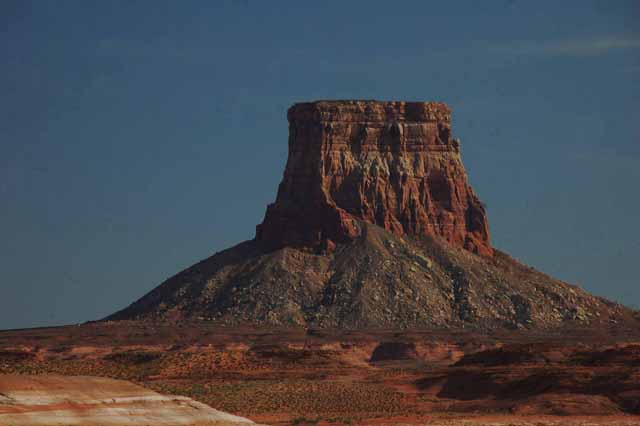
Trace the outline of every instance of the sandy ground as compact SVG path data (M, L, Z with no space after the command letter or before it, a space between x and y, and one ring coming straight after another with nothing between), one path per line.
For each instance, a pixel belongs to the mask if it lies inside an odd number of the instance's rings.
M574 329L553 332L517 331L490 334L450 330L369 330L349 331L281 329L223 328L203 323L170 324L130 323L101 323L42 329L0 331L0 374L54 376L101 376L119 380L114 391L106 380L83 395L80 404L62 388L34 394L37 389L12 386L13 393L0 389L0 407L6 416L20 413L8 409L13 399L20 397L30 407L56 414L62 422L71 410L74 416L89 408L95 415L148 416L145 425L179 424L170 415L199 412L202 404L260 423L277 426L491 425L567 426L640 425L640 333ZM120 383L137 383L132 389ZM80 383L72 387L87 392ZM76 421L62 424L88 424Z
M640 425L640 419L629 416L577 417L569 417L533 416L529 417L515 416L480 416L475 418L439 419L416 419L406 418L386 419L380 422L373 421L369 421L365 424L373 426L435 426L602 426L606 425L615 426L635 426Z

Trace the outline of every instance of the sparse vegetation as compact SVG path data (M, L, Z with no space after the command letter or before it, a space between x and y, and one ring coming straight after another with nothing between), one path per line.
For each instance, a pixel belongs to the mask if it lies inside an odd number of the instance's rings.
M637 345L627 345L625 350L592 351L587 344L632 340L634 335L597 334L594 330L572 330L545 335L547 340L555 339L555 347L546 343L510 345L491 350L500 341L519 339L519 332L512 331L507 335L458 334L453 340L445 335L413 331L339 334L327 329L317 335L300 330L240 331L219 328L217 333L210 333L206 325L185 325L179 329L147 327L143 324L127 326L129 333L118 338L92 331L110 329L108 325L77 329L78 334L61 339L55 336L39 338L36 353L19 334L0 336L0 373L85 375L102 376L130 380L162 393L187 396L221 410L255 419L279 417L287 420L289 425L339 426L367 424L365 419L416 416L456 404L463 408L475 405L485 412L505 412L505 408L477 405L482 392L495 392L493 398L504 403L500 395L511 395L509 385L522 394L551 386L564 394L582 393L583 403L589 402L594 391L606 393L606 389L622 389L633 397L639 379L640 353ZM576 348L562 349L567 343L567 335L582 342ZM456 388L480 393L457 400ZM458 361L463 351L470 354L449 371L446 366ZM442 386L445 379L450 381L446 390L432 391L432 386ZM619 397L621 407L632 407L630 400ZM138 341L152 337L148 349ZM107 344L117 339L120 347L115 349ZM448 342L441 349L437 341L444 338ZM456 379L467 384L458 388ZM83 351L74 350L80 341ZM17 342L25 349L15 349ZM159 350L159 345L173 350ZM424 356L433 357L425 363ZM441 399L443 391L448 399Z

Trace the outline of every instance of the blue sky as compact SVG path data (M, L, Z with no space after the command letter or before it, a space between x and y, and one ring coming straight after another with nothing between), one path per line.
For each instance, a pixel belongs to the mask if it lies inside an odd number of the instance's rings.
M339 98L445 101L453 108L454 134L462 139L462 155L474 188L487 205L494 246L550 274L622 303L640 306L640 285L636 268L640 251L640 231L638 227L640 168L640 3L632 1L421 1L283 2L233 1L78 1L36 2L7 0L0 2L0 226L0 328L63 324L99 318L127 305L172 274L214 252L252 237L268 203L274 200L286 158L287 142L286 108L296 101Z

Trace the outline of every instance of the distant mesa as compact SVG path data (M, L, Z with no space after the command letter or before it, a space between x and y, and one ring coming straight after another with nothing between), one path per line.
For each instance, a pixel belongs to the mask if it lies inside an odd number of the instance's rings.
M180 321L185 319L210 321L220 324L258 324L347 328L470 327L479 329L552 328L567 325L610 327L639 323L633 311L534 270L492 247L485 208L469 184L460 156L460 141L453 137L449 106L433 102L393 102L342 100L294 104L288 111L289 128L288 159L275 202L267 207L263 222L257 226L255 238L218 253L178 273L128 307L106 318L110 320L130 319Z

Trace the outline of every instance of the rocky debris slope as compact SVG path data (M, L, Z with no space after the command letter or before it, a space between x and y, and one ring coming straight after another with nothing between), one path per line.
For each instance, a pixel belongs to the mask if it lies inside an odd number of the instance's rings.
M377 327L448 327L509 328L554 327L566 324L597 325L603 326L634 322L633 312L619 305L591 295L578 287L561 282L521 264L497 250L492 257L477 256L464 249L454 247L435 237L399 237L377 226L361 222L361 235L349 243L338 245L333 252L319 254L291 247L274 250L264 249L258 241L249 241L217 254L176 275L124 310L114 314L107 319L174 319L198 318L228 324L247 322L266 324L354 328Z
M0 375L0 426L56 426L60 425L105 426L167 425L176 426L227 426L256 425L252 421L213 409L206 405L186 397L176 396L165 396L125 381L98 377L43 375L34 376L14 375Z
M250 323L327 327L402 327L550 328L569 323L601 325L636 322L633 311L540 273L491 247L485 210L470 186L460 159L459 142L451 137L450 111L445 104L360 101L299 103L290 109L289 157L276 202L268 207L263 223L258 226L256 238L219 253L175 275L136 302L106 319L203 319L227 324Z
M491 254L487 219L484 208L467 181L467 175L460 158L460 142L452 137L449 108L443 103L355 101L327 101L296 104L289 111L289 156L276 201L268 207L263 223L258 226L256 238L278 247L295 245L330 248L337 242L344 242L360 234L359 221L373 223L398 235L439 235L452 244L486 255Z

